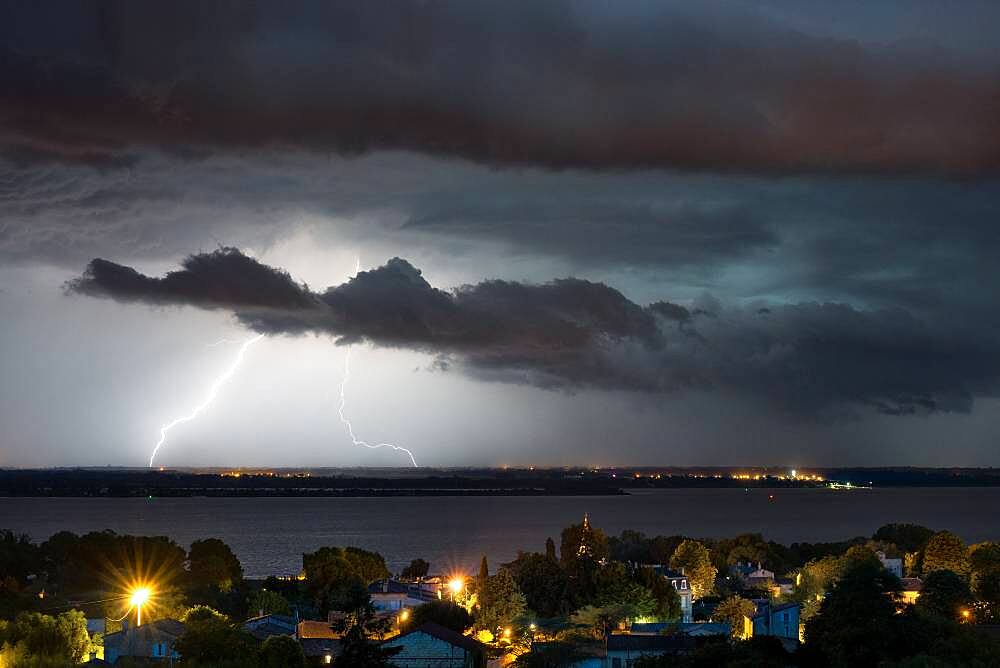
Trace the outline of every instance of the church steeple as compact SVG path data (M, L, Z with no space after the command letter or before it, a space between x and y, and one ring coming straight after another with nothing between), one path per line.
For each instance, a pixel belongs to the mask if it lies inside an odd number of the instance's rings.
M592 544L592 533L589 518L589 513L585 513L581 527L580 540L580 545L577 554L578 557L593 557Z

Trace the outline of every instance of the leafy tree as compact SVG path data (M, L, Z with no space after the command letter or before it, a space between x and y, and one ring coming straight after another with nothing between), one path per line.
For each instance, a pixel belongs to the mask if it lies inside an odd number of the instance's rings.
M100 531L78 536L68 532L61 532L42 545L42 550L52 585L66 593L92 593L95 587L104 587L113 591L119 591L123 581L157 581L157 592L163 592L184 581L187 573L184 567L186 555L182 548L166 537L129 536L119 535L111 531Z
M546 550L545 555L546 559L554 562L557 561L556 551L555 544L551 537L546 538Z
M345 593L345 602L344 611L348 613L346 618L334 624L334 629L341 633L341 652L338 658L338 664L349 666L361 666L376 668L392 666L391 657L400 652L403 648L382 645L379 641L388 631L392 621L378 618L365 585L356 582L350 586Z
M594 602L598 607L621 606L629 606L633 611L633 616L647 617L653 615L657 607L651 591L647 587L633 579L631 575L623 564L614 562L597 572L597 588Z
M185 632L176 641L175 648L184 658L185 665L218 668L232 668L256 665L258 658L258 648L256 640L238 625L232 623L224 616L205 606L198 606L185 617Z
M488 576L479 591L477 612L475 618L475 625L476 629L494 630L498 628L507 626L523 613L525 609L525 599L518 587L517 583L507 568L500 568L494 576Z
M513 668L564 668L575 665L587 657L582 650L579 643L563 642L550 642L534 646L530 651L519 656L513 664Z
M932 530L919 525L900 523L892 523L880 527L873 535L874 539L894 544L901 552L920 552L934 534Z
M1000 620L1000 544L991 542L985 542L971 546L969 552L972 577L972 587L977 596L983 601L984 605L977 612L977 619L982 623L995 623Z
M962 619L961 611L968 608L974 600L968 584L963 578L948 570L935 570L924 578L921 594L916 603L918 610L939 616L943 618L958 621Z
M526 606L543 617L552 617L568 612L571 605L568 594L568 581L566 575L555 560L537 553L521 553L515 561L510 563L508 567L525 599Z
M428 602L413 609L412 614L412 625L418 626L426 622L432 622L459 633L463 633L473 625L473 619L465 608L447 600L436 600Z
M586 606L577 611L571 618L572 623L589 628L595 638L603 640L624 622L633 616L634 610L629 606L625 605L601 606Z
M248 610L251 615L283 614L287 615L291 613L291 609L287 600L278 593L267 589L262 589L253 593L248 600Z
M357 548L323 547L315 552L303 554L303 563L307 586L321 614L326 614L329 610L338 608L348 589L356 585L366 586L377 580L389 577L389 572L381 555Z
M193 623L197 623L205 621L227 621L228 619L225 615L210 607L205 605L195 605L182 615L180 620L186 624Z
M731 596L718 604L713 614L713 618L719 621L730 623L730 633L733 638L743 638L744 624L744 617L748 617L752 618L756 611L756 606L752 601L736 596Z
M43 659L58 660L68 664L82 662L90 650L90 638L86 628L86 617L80 610L70 610L55 617L35 612L27 612L19 614L12 624L7 625L3 640L15 647L14 656L20 656L21 663L16 662L11 665L19 666L31 659Z
M609 554L609 545L608 540L604 532L591 526L589 518L585 517L583 523L571 525L562 531L560 554L563 565L571 565L582 560L598 562L607 558Z
M300 644L293 638L289 636L271 636L262 643L260 650L260 668L301 668L305 666L306 658Z
M970 571L968 551L963 541L956 535L948 531L942 531L933 535L928 541L924 549L923 560L923 571L925 575L929 574L937 570L948 570L963 577L968 577Z
M26 582L28 575L37 572L39 565L39 548L31 543L29 535L23 534L17 534L8 530L2 530L0 534L0 573L5 577L13 578L19 583Z
M802 601L808 601L824 595L840 577L847 562L841 557L828 556L820 559L811 561L804 565L798 575L795 591L795 599Z
M637 574L637 579L639 583L646 587L649 591L654 603L653 613L659 620L670 621L680 620L682 614L682 609L680 597L673 585L664 577L657 573L652 568L646 567L640 569Z
M426 577L429 571L430 564L422 558L417 558L412 560L408 566L404 568L400 576L405 579L418 579Z
M698 541L686 540L679 544L670 561L671 568L682 569L689 581L692 591L692 599L699 599L712 591L717 571L716 567L712 563L708 549Z
M837 666L876 666L881 659L890 658L898 629L895 597L900 588L899 580L882 568L880 564L863 559L850 562L839 581L837 581L821 603L819 612L806 623L806 651L824 657L824 662Z
M216 538L194 541L191 545L188 555L188 567L192 584L201 587L214 587L223 592L228 592L243 579L243 569L238 559L227 544Z

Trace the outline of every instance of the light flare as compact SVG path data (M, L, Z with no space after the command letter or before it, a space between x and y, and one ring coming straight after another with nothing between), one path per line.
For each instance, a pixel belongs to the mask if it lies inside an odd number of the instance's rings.
M193 420L214 401L222 386L233 376L243 360L247 349L264 338L264 334L260 334L243 342L233 363L222 375L217 378L210 388L205 400L191 411L190 413L162 426L160 430L160 439L156 444L149 460L149 467L152 468L155 457L166 441L168 432L177 425Z

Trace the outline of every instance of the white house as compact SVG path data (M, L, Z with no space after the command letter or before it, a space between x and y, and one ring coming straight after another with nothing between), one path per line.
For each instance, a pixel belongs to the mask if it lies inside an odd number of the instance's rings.
M900 558L890 558L882 551L877 551L876 554L885 569L898 578L903 578L903 560Z
M671 569L663 564L650 564L641 566L645 568L650 568L669 581L677 592L681 602L682 622L689 623L693 621L693 598L689 580L682 570L678 571Z

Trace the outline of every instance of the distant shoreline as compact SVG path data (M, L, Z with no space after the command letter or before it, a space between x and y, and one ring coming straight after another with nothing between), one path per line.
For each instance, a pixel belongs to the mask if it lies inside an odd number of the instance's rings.
M121 469L0 469L0 497L84 497L88 498L185 497L386 497L471 496L623 496L633 491L664 489L788 489L873 487L886 488L913 487L1000 487L1000 471L993 469L815 469L805 472L740 467L735 470L711 469L668 470L651 468L609 469L489 469L357 470L304 469L175 470Z

